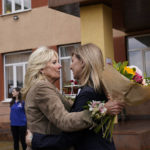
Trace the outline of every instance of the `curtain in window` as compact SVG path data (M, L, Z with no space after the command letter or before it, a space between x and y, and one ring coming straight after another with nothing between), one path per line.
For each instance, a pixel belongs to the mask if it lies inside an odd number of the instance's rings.
M5 57L5 62L4 66L5 70L5 91L6 89L5 96L6 98L10 98L11 96L12 88L15 87L20 87L20 89L23 85L23 81L25 74L24 70L26 70L27 66L27 62L30 54L32 53L30 52L26 52L28 53L18 53L6 54Z

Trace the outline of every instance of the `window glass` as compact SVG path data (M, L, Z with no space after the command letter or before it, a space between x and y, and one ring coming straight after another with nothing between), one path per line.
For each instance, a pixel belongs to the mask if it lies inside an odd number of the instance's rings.
M17 87L21 87L19 88L23 87L23 66L16 66L16 75L17 83Z
M150 50L145 52L145 56L146 68L146 74L149 78L150 76Z
M17 10L21 10L22 0L15 0L15 8L16 12Z
M72 52L75 47L73 46L68 47L70 46L66 47L62 47L61 52L61 57L71 56L72 54Z
M139 51L130 51L129 54L129 65L135 65L140 68L143 73L144 69L143 71L143 67L142 58L143 60L142 56L142 52L138 50ZM139 60L141 61L136 61Z
M28 53L20 53L10 54L6 55L5 64L18 63L22 62L26 62L28 60L29 56L31 53L32 52Z
M5 80L6 84L5 85L6 89L5 87L6 91L6 96L7 98L11 98L11 94L14 82L13 84L13 66L7 66L5 69L6 73L6 78Z
M70 70L71 58L72 53L73 49L79 47L80 44L74 44L72 45L60 46L59 49L59 57L60 61L59 59L61 65L62 65L60 80L60 88L61 92L67 93L67 94L71 92L68 92L70 89L69 85L72 83L69 81L74 80L72 71Z
M5 58L3 59L5 60L4 65L4 69L5 69L4 74L5 88L6 86L5 91L5 97L6 99L11 97L12 88L15 87L19 87L19 88L23 87L24 78L26 69L27 69L27 62L31 53L30 51L28 52L24 52L26 53L21 52L20 54L20 52L16 53L12 53L4 55Z
M150 47L150 36L144 36L140 37L134 37L128 38L128 48L131 49L137 49Z
M70 64L71 63L70 59L65 59L61 61L62 69L62 85L63 87L66 83L67 85L67 81L68 83L71 79L71 75Z
M11 0L5 0L4 3L4 12L7 14L12 12L12 4Z
M150 35L143 35L145 36L141 35L143 36L132 37L128 37L127 39L128 55L129 65L134 65L140 68L144 75L146 73L148 78L149 76L150 78L150 60L149 62L150 58Z
M31 7L30 4L30 0L24 0L24 9L29 9Z
M4 5L3 12L5 14L19 12L30 9L31 7L31 0L3 0L3 7Z

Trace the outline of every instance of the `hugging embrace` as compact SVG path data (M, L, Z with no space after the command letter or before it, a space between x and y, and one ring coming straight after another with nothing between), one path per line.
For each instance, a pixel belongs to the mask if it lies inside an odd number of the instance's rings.
M24 86L22 90L25 100L25 107L27 118L27 122L28 128L31 132L28 133L27 138L28 149L37 149L42 150L46 149L51 150L65 150L69 149L82 150L115 150L115 146L113 140L109 140L109 134L107 138L103 138L103 129L101 129L98 134L94 132L94 128L96 124L91 117L91 113L87 110L84 110L84 106L87 105L87 102L92 100L104 102L105 112L105 114L113 116L119 114L125 106L123 96L118 100L113 97L112 91L109 87L109 83L102 80L104 68L103 56L101 51L96 45L92 44L85 44L73 50L72 56L72 62L70 68L73 72L74 78L78 81L81 86L80 91L76 97L74 103L61 95L59 91L54 84L60 77L60 72L61 66L58 61L58 54L53 50L46 47L41 47L32 53L29 59L28 63L27 72L25 78ZM104 128L107 127L107 121L104 126Z

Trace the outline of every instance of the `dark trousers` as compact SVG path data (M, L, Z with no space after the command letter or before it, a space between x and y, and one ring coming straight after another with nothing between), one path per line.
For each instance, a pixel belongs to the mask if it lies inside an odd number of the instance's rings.
M26 150L26 146L27 148L25 141L26 132L27 128L26 126L11 126L11 130L13 138L14 144L14 150L19 150L19 139L21 141L22 149L25 150Z

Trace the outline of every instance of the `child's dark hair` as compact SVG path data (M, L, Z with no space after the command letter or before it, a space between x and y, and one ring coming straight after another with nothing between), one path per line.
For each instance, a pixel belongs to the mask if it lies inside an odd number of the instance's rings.
M18 87L16 87L12 89L15 89L18 93L19 91L18 99L21 103L22 101L21 93L20 90L22 90ZM15 103L16 97L12 97L12 99L10 103L10 107Z

